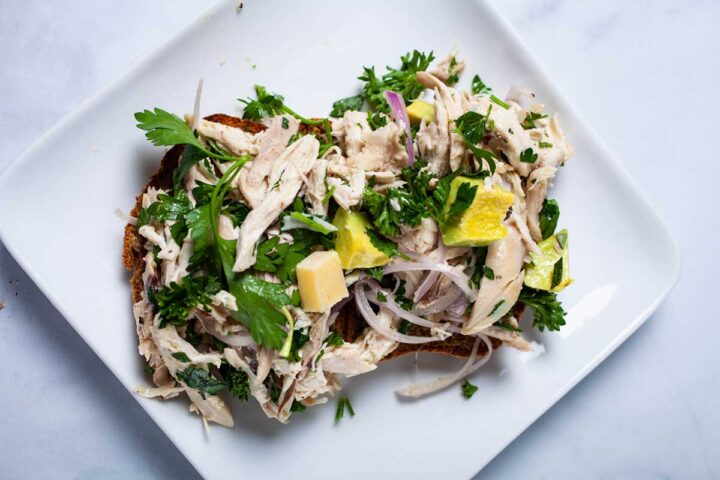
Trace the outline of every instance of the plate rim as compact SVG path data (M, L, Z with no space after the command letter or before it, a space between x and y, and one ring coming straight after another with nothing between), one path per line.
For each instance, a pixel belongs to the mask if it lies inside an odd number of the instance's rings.
M610 165L614 176L618 176L652 217L651 221L656 224L671 252L670 269L654 300L590 360L559 388L543 402L539 415L530 417L526 425L507 441L497 443L489 452L487 459L474 470L473 477L522 434L631 336L653 314L672 291L678 281L682 266L681 253L677 242L667 224L643 190L565 95L510 22L493 3L486 0L477 0L489 15L489 21L494 22L508 35L522 60L527 65L539 76L549 93L553 96L557 109L570 113L579 127ZM47 140L77 118L81 118L98 103L112 94L135 74L143 71L155 58L185 35L204 19L231 4L231 0L212 0L208 6L199 10L191 20L166 37L154 48L147 51L124 69L112 80L105 84L52 125L34 142L0 171L0 186L12 179L13 170L45 144ZM62 302L46 284L40 274L33 269L30 263L7 238L7 225L0 220L0 239L8 252L58 312L113 375L119 383L201 476L205 477L204 470L167 431L146 406L145 402L123 383L115 370L91 344L66 310Z

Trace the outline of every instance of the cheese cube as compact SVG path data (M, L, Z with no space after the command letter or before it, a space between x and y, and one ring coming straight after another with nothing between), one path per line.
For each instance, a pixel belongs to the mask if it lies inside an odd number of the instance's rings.
M323 312L329 309L339 301L349 296L344 277L339 255L336 251L315 251L297 265L296 270L298 282L298 287L302 303L302 308L307 312Z

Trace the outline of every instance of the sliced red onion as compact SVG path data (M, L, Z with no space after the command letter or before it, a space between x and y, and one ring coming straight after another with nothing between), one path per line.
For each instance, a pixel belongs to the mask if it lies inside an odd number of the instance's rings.
M438 271L429 271L422 282L418 287L414 294L413 301L416 303L425 296L430 289L435 283L440 274ZM439 238L437 249L433 252L436 256L436 260L441 263L445 263L447 250L441 238Z
M386 292L382 292L386 295L386 299L383 303L378 299L376 294L374 291L373 294L368 296L369 301L377 305L385 308L399 317L408 321L413 324L429 328L435 328L444 329L445 325L422 318L400 307L394 300L394 296Z
M448 265L443 263L438 263L409 252L402 252L414 258L415 262L398 262L387 265L384 269L384 274L409 271L422 271L424 270L437 271L445 275L459 287L462 291L470 300L474 300L476 293L469 285L469 277Z
M445 311L449 315L453 317L462 317L465 313L466 310L469 303L466 297L462 296L458 296L455 301L448 306Z
M406 135L405 145L408 156L408 164L410 165L414 163L415 158L414 154L413 139L411 134L410 123L408 116L404 99L401 94L393 91L387 90L384 95L390 107L391 111L393 117L400 127L405 129Z
M473 372L485 364L490 358L492 351L492 344L485 335L479 334L475 342L470 356L467 361L461 369L455 373L444 376L428 382L413 384L401 389L396 390L396 394L400 396L416 398L434 393L449 386ZM481 340L486 344L488 351L486 355L480 360L473 364L476 357L479 344Z
M379 319L373 311L371 307L365 292L364 282L357 282L354 287L356 303L358 310L370 327L379 334L389 339L400 343L417 344L427 343L439 340L439 337L421 337L402 334L387 326L382 325Z
M414 308L412 312L418 315L427 315L446 311L451 306L459 299L463 299L467 305L467 300L459 289L455 285L451 285L447 292L443 295L427 305L423 307Z

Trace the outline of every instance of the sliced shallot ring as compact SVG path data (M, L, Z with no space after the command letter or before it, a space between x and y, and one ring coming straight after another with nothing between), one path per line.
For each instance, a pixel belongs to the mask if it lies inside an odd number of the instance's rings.
M461 369L456 372L436 379L428 382L413 384L403 388L396 390L396 394L403 397L409 397L416 398L434 393L448 387L484 365L489 359L492 353L492 345L486 335L478 334L471 353L467 361ZM476 357L479 344L481 340L485 343L488 349L487 353L482 359L472 364Z
M360 282L354 286L356 304L359 312L371 328L379 334L386 338L400 343L417 344L427 343L440 340L440 337L421 337L402 334L391 328L381 324L378 318L372 310L364 289L364 283Z

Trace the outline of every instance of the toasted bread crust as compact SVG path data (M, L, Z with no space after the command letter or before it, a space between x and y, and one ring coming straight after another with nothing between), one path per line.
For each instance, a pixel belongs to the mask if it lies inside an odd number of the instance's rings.
M133 303L139 302L142 298L143 285L142 276L145 267L143 241L134 224L125 225L122 258L123 264L130 273L130 282ZM385 359L393 358L414 352L428 352L442 354L460 358L467 358L470 354L476 337L454 335L446 340L417 345L401 344L390 354ZM176 146L169 149L161 161L159 169L152 175L140 194L136 198L135 205L129 214L137 218L142 206L142 196L151 187L168 190L172 187L172 174L178 163L183 151L183 146ZM367 325L355 308L354 302L350 302L343 309L335 322L334 329L347 341L353 341L360 335ZM222 114L214 114L204 118L207 120L242 129L253 134L266 130L265 126L256 122ZM301 124L300 129L301 133L312 133L320 135L324 133L321 127ZM413 326L409 333L419 335L423 329ZM482 342L477 354L483 355L488 349ZM496 339L491 339L493 348L498 348L502 342Z

